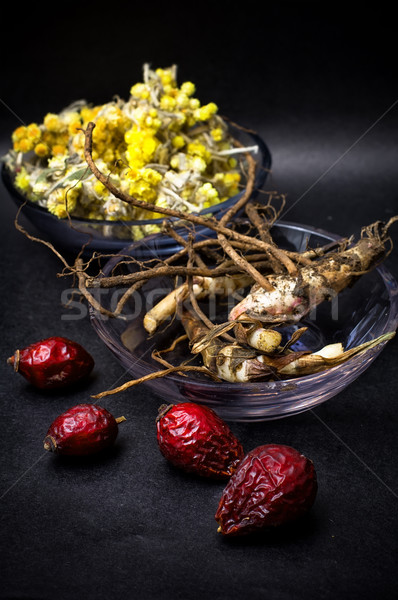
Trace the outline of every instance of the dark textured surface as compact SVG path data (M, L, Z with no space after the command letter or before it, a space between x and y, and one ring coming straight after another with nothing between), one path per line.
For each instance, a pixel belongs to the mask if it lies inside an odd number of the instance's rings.
M143 387L101 401L115 416L126 416L115 448L105 459L61 460L43 451L42 440L52 420L64 410L128 379L123 369L96 336L87 317L73 321L60 300L72 282L57 276L62 265L46 248L30 241L14 229L15 207L1 187L1 296L2 334L0 339L2 452L0 598L105 600L120 598L194 600L198 598L272 600L396 597L397 507L397 340L393 340L368 371L338 396L312 411L272 423L230 424L247 451L261 444L275 442L294 446L314 461L320 486L313 510L301 524L260 537L228 541L219 536L214 516L224 484L183 474L167 464L157 449L154 419L162 401ZM222 113L260 132L274 156L272 174L266 186L287 194L287 219L345 235L358 232L362 225L398 214L397 131L398 118L398 86L395 74L394 20L386 8L351 10L334 4L330 10L309 2L263 4L264 15L258 16L259 3L218 3L193 4L190 18L186 6L150 3L141 9L123 2L100 10L68 8L56 15L41 5L40 12L15 14L2 38L3 73L0 99L1 153L7 149L11 132L20 122L37 120L78 98L105 103L115 94L126 97L132 83L140 79L143 61L160 67L178 63L180 78L195 81L200 99L217 102ZM5 364L14 349L50 335L66 335L86 346L97 363L89 383L72 391L46 395L31 388ZM398 278L396 248L385 263ZM52 29L39 21L53 14ZM391 231L397 247L398 228Z

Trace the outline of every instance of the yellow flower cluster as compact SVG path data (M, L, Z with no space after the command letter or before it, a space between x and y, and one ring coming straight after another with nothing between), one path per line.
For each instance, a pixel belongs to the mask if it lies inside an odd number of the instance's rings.
M71 187L65 192L63 188L58 188L50 193L48 196L47 207L50 212L59 218L67 218L68 212L73 213L79 197L81 184L79 184L75 187Z
M19 127L12 133L13 149L17 152L27 153L32 151L40 158L45 158L66 153L68 141L71 135L74 135L82 125L79 114L73 111L60 115L50 113L46 115L41 125L34 123L24 126Z
M40 147L45 145L41 141L42 133L40 128L35 122L27 126L20 126L13 132L12 137L13 147L15 151L20 152L26 153L32 150L36 150L36 146L40 148L38 154L40 157L42 150Z
M227 125L218 114L218 108L214 101L203 105L195 95L196 89L192 82L186 80L178 87L175 67L151 69L148 64L143 66L143 81L132 85L128 101L117 99L102 105L92 106L83 101L77 102L59 113L48 113L40 124L34 123L19 127L12 133L13 148L8 154L8 166L15 169L15 184L30 200L37 202L59 218L64 218L68 215L108 221L122 220L129 221L163 217L160 213L136 208L115 198L104 185L97 180L87 168L84 153L84 130L89 122L93 122L93 158L100 170L109 175L113 183L129 195L158 207L172 207L183 212L200 211L216 204L238 193L241 182L241 173L237 160L228 155L233 146ZM137 228L131 229L132 237L139 237L160 230L157 225L144 225L137 234Z
M151 168L143 168L139 169L127 169L125 175L125 180L128 184L127 190L128 194L140 200L152 203L156 202L158 194L158 186L162 180L162 175L157 171Z

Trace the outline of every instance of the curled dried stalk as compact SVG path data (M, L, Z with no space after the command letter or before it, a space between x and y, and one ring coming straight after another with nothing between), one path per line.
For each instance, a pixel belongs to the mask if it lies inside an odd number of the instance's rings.
M78 288L81 293L86 299L93 308L99 312L109 317L113 317L114 316L113 312L108 310L101 305L92 295L88 290L85 284L87 278L87 274L83 271L83 262L81 258L78 258L75 263L75 272L77 276L78 280Z

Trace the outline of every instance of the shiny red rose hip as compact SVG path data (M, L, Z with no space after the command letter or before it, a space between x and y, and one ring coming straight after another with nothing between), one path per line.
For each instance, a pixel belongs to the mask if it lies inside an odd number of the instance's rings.
M21 350L16 350L13 356L9 358L7 362L14 366L14 370L19 373L36 388L45 389L61 388L79 381L88 376L94 367L94 361L91 355L78 343L60 336L53 336L34 343Z
M291 447L278 444L267 444L256 448L245 456L224 489L215 517L219 525L218 531L225 535L238 535L247 534L261 529L283 525L297 519L307 513L314 503L317 492L317 479L313 462Z
M63 455L78 456L93 454L103 450L111 446L115 441L118 434L118 423L124 421L125 417L120 417L115 419L111 413L105 409L95 404L80 404L75 406L58 416L51 425L44 440L44 448L49 451Z
M242 445L226 423L209 407L190 402L183 402L175 405L161 406L156 421L158 445L163 456L173 465L185 471L207 477L220 479L230 477L244 454Z

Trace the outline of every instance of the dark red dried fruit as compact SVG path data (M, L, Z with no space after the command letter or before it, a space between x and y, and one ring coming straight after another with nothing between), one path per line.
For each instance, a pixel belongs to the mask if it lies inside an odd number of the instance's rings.
M317 482L316 473L312 462L293 448L284 445L268 444L254 449L246 455L229 481L222 495L215 517L219 525L218 531L226 535L237 535L250 533L264 528L282 525L303 516L313 505L317 491Z
M195 473L202 476L221 479L231 476L244 454L241 444L225 422L211 408L190 402L167 406L163 404L159 409L159 414L157 418L157 439L161 453L173 465L187 472Z
M55 336L34 343L21 350L16 350L13 356L8 359L8 363L14 365L14 370L22 375L34 386L41 389L50 389L63 387L76 382L89 375L94 366L94 361L91 355L79 344L64 337Z
M72 455L79 456L93 454L105 449L113 444L118 434L118 423L124 421L125 417L120 417L115 419L111 413L105 409L95 404L81 404L73 407L57 417L51 425L44 440L44 448L49 451L55 452L64 455Z

